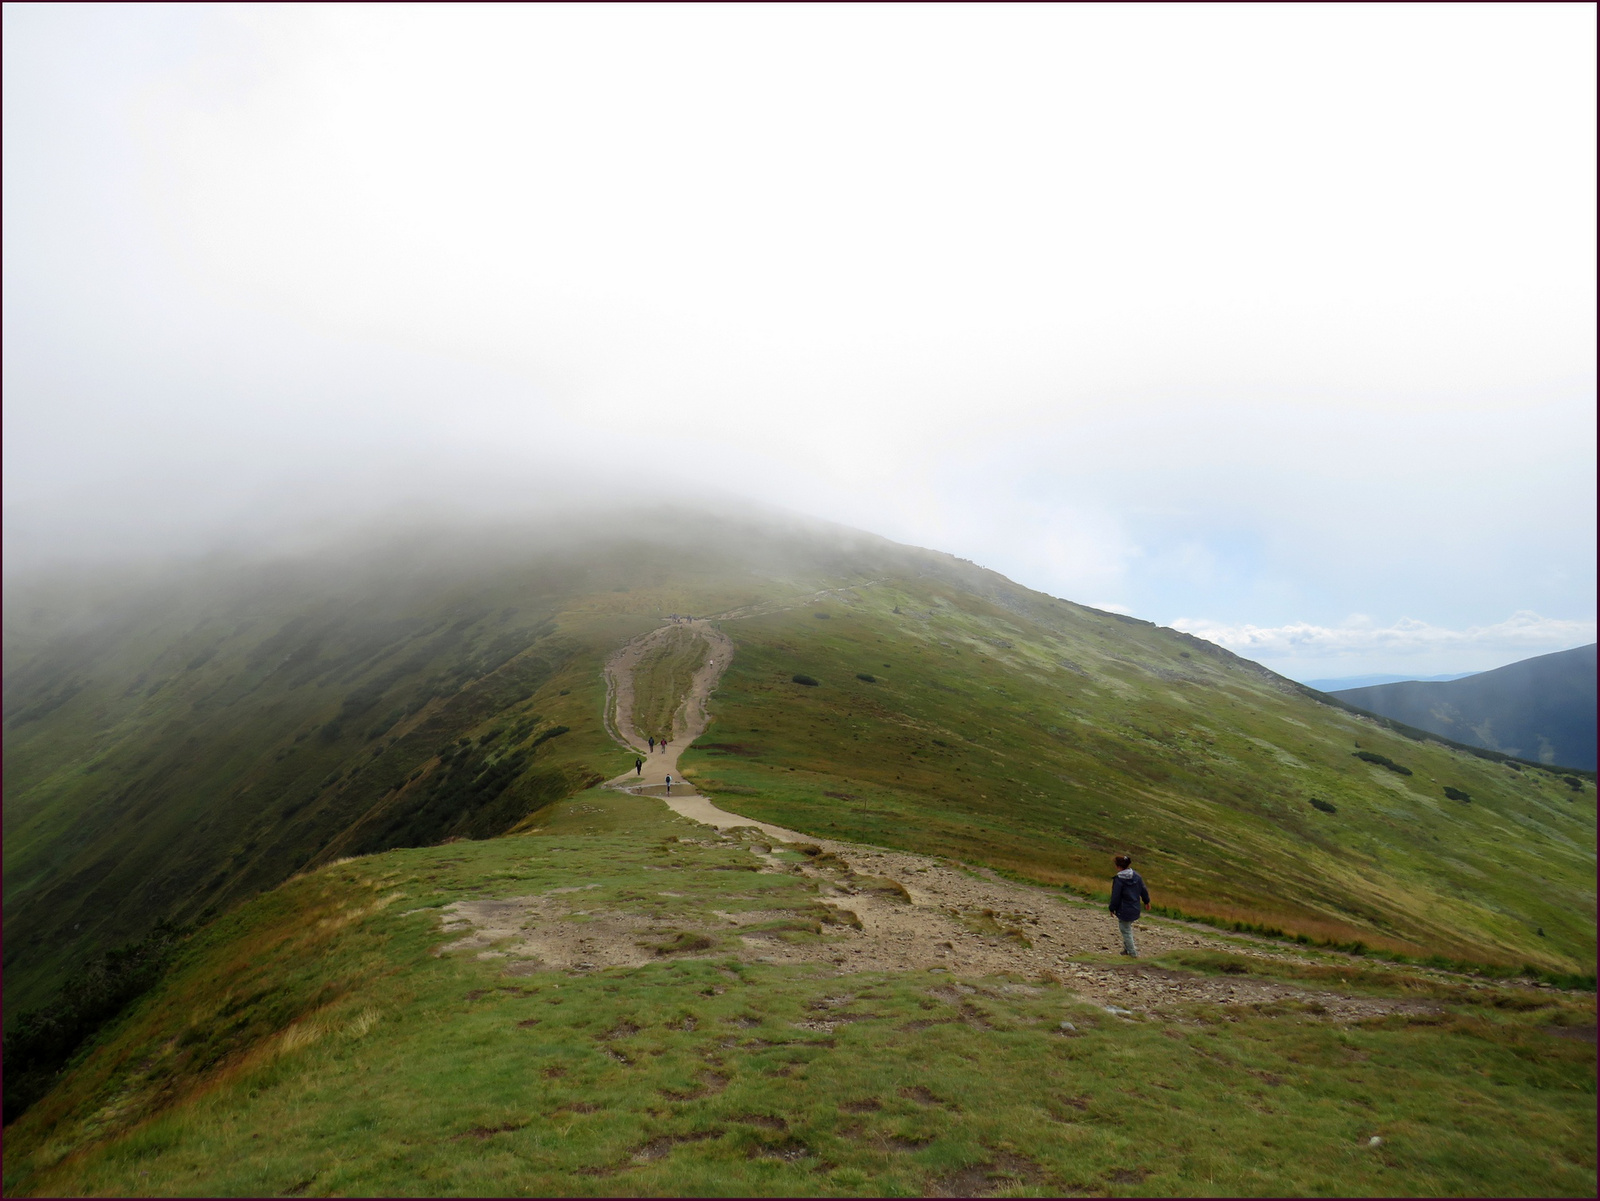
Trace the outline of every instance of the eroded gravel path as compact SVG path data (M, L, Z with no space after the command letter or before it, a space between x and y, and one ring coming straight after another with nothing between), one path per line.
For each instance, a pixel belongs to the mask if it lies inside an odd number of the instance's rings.
M747 826L723 838L707 838L706 845L742 844L760 863L760 872L801 874L815 881L819 900L840 910L841 924L827 926L824 940L800 942L737 935L739 928L769 922L783 911L708 912L699 923L674 920L669 929L703 932L722 943L712 955L783 964L825 962L841 973L942 969L960 980L1003 975L1038 980L1055 979L1086 1000L1135 1013L1158 1010L1165 1005L1203 1003L1224 1006L1285 1006L1339 1020L1436 1009L1426 1002L1361 996L1256 978L1218 978L1173 971L1134 960L1125 964L1086 962L1073 957L1116 950L1116 922L1100 905L980 876L924 857L821 840L800 843L821 852L795 864L773 853L794 848ZM458 902L445 910L447 932L461 935L440 951L473 951L485 958L503 958L511 975L547 968L584 971L659 962L651 942L665 934L661 922L644 913L598 908L583 899L592 886L579 886L528 897ZM1174 922L1148 918L1140 923L1141 948L1151 954L1184 947L1215 947L1216 939ZM899 884L910 899L901 899L888 882ZM1230 943L1230 952L1253 953Z
M605 661L604 672L607 685L606 726L612 736L645 759L642 773L628 772L608 782L608 786L653 795L648 789L664 788L670 775L676 792L680 778L677 758L708 726L707 700L734 655L733 642L707 620L679 619L629 641ZM684 629L700 637L705 646L705 658L692 677L689 690L673 714L671 743L653 749L633 725L634 697L633 674L639 663L663 642Z

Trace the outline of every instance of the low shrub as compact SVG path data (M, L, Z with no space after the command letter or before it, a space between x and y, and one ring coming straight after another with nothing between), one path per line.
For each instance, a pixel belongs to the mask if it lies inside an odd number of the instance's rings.
M1316 797L1309 798L1309 804L1314 808L1320 811L1332 814L1337 812L1336 806L1331 803Z
M875 676L869 673L857 673L856 679L869 683L876 683L877 679Z
M530 752L549 740L569 732L569 727L562 725L557 725L543 732L534 739L528 748Z
M1413 774L1411 769L1398 764L1381 754L1365 750L1352 751L1354 756L1402 775L1409 776Z
M792 676L792 682L806 686L818 686L819 681L805 674L796 674Z
M1458 801L1465 803L1471 803L1471 795L1464 791L1450 786L1443 786L1443 792L1447 799Z

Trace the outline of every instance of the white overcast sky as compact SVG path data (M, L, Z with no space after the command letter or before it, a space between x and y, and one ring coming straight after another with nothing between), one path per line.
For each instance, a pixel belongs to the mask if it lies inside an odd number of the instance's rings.
M124 6L4 5L5 499L9 559L202 547L223 536L420 497L484 506L511 494L633 487L751 497L966 556L1041 590L1195 630L1299 677L1476 670L1595 639L1595 5Z

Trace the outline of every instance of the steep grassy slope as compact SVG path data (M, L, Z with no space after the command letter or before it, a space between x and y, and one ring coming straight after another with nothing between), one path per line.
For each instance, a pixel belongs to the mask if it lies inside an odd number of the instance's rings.
M591 638L614 636L579 624L564 630L554 619L562 601L503 579L394 592L381 579L340 597L317 581L271 591L247 580L231 595L198 599L163 590L99 627L76 626L33 653L9 652L6 806L7 997L33 998L56 966L81 951L138 933L159 915L188 921L276 884L320 853L496 833L540 801L565 796L594 779L587 760L605 747ZM496 744L473 750L454 781L506 752L524 751L518 774L479 787L440 788L439 748L482 735L495 722L512 727ZM564 724L569 732L532 750L538 734Z
M946 972L836 973L829 964L766 964L729 942L639 967L565 972L495 956L440 919L450 905L538 895L566 897L564 924L580 929L599 912L632 915L643 937L670 949L673 929L726 927L729 914L778 908L803 917L818 906L814 882L782 871L756 872L750 848L673 817L657 804L597 790L542 810L536 834L382 853L305 874L220 918L190 944L174 972L93 1049L55 1092L7 1131L6 1195L980 1195L1593 1195L1593 1048L1563 1035L1594 1028L1593 1000L1528 989L1495 989L1371 968L1345 982L1376 996L1427 997L1432 1009L1345 1025L1304 1008L1161 1004L1135 1021L1076 1001L1050 980L958 979ZM1190 952L1167 970L1235 970L1244 960ZM1251 962L1285 976L1330 970L1277 958ZM800 930L776 937L828 940Z
M1550 764L1594 771L1596 767L1596 644L1524 660L1452 682L1409 681L1343 690L1335 695L1352 705L1466 743Z
M1595 798L1552 777L1397 738L1203 642L1038 595L963 561L846 531L676 512L593 523L411 537L257 564L210 564L120 582L104 597L85 581L11 588L6 601L5 982L8 1013L42 1002L74 964L167 918L190 923L337 856L490 835L633 761L604 735L601 665L609 651L670 613L715 614L739 646L697 768L729 805L803 829L958 855L1049 881L1099 882L1109 850L1130 847L1163 899L1195 911L1281 925L1294 931L1593 971ZM1413 772L1408 777L1352 757L1372 748Z

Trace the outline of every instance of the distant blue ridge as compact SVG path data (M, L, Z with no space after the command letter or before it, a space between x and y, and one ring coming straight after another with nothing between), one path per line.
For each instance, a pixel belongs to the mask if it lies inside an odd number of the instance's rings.
M1457 673L1422 677L1390 674L1377 674L1332 678L1303 680L1299 681L1309 687L1324 692L1366 687L1399 682L1442 682L1455 680L1482 673L1476 672Z
M1405 681L1335 689L1321 688L1332 700L1457 742L1551 767L1594 772L1597 762L1597 648L1592 644L1539 656L1453 680Z

